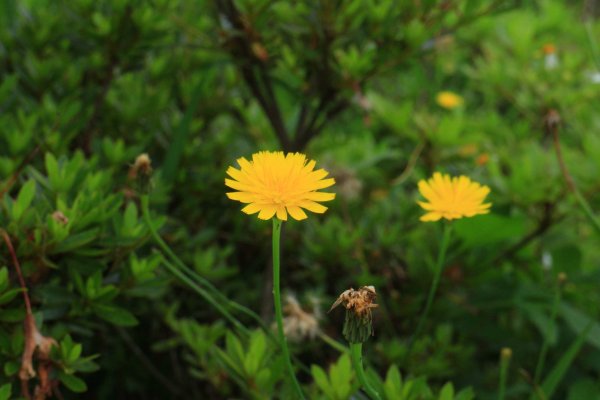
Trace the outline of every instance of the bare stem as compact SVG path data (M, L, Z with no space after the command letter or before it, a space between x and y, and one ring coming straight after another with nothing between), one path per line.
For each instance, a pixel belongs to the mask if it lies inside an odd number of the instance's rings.
M281 301L280 284L280 241L282 221L277 218L273 218L272 252L273 254L273 291L275 311L275 316L277 324L277 328L281 349L288 373L289 377L293 384L297 397L298 398L304 400L304 396L301 388L296 378L293 367L291 362L290 355L283 327L283 317Z

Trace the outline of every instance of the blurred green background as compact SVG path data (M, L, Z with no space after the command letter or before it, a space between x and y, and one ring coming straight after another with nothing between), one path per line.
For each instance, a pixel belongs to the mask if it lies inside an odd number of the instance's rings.
M169 273L142 217L132 166L139 153L148 153L153 164L152 218L163 239L185 263L227 297L257 312L268 326L272 321L270 262L270 223L242 214L240 205L225 198L225 170L238 158L262 150L303 151L336 178L336 199L325 214L285 225L282 278L283 293L291 298L288 323L300 381L310 399L362 399L348 360L330 341L342 341L342 312L325 313L343 289L373 284L379 293L374 336L364 347L370 375L387 399L498 399L501 348L513 350L507 373L506 399L600 399L600 237L564 180L556 155L555 128L565 163L579 192L594 210L600 210L600 4L596 1L312 0L179 0L175 1L9 0L0 3L0 225L11 239L23 271L38 329L59 343L46 362L55 397L69 399L164 399L291 398L277 350L254 320L235 314L253 333L247 338L201 297ZM456 221L445 270L425 332L406 353L430 284L441 231L439 224L419 222L417 182L437 171L465 175L491 187L492 214ZM1 243L0 264L0 399L19 398L25 312L21 291L7 246ZM439 93L452 92L457 104L445 103ZM39 376L28 381L31 392L41 382ZM538 366L543 346L547 352L543 366Z

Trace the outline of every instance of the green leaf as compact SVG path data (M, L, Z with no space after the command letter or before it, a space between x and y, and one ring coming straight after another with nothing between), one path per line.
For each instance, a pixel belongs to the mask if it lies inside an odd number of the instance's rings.
M6 376L10 376L14 375L18 372L20 368L20 364L14 361L9 361L4 364L4 373Z
M384 386L384 394L387 399L392 399L400 393L401 393L403 384L401 375L396 365L392 365L388 370L385 381Z
M18 294L22 292L22 288L14 288L5 292L0 295L0 305L2 305L8 303L14 299Z
M45 160L45 164L47 172L50 185L55 191L60 191L60 182L61 180L58 163L56 159L52 153L46 153Z
M67 363L72 363L76 361L80 356L82 352L82 344L77 343L73 345L73 346L70 350L67 361L69 362Z
M454 396L454 388L451 382L447 382L442 388L439 396L439 400L453 400Z
M264 359L266 355L266 351L267 347L266 339L262 331L257 331L252 334L250 341L250 344L248 352L245 357L244 363L246 371L250 376L255 375L259 370Z
M7 289L9 284L8 277L8 270L6 267L2 267L1 269L0 267L0 292L2 292Z
M352 366L349 355L346 353L344 353L335 364L331 366L329 373L331 381L332 386L337 389L337 388L344 387L348 385L352 378Z
M237 337L233 333L228 332L226 336L226 346L227 352L232 358L236 362L244 365L245 354L241 343Z
M85 382L81 379L73 375L67 374L61 371L60 370L59 375L60 381L70 390L76 393L81 393L87 391L87 386Z
M475 398L475 396L472 388L467 388L460 391L460 392L455 395L454 400L471 400Z
M335 392L328 380L327 376L323 369L316 365L311 365L311 373L315 382L320 389L324 392L329 399L335 399Z
M115 325L128 327L137 325L138 321L135 316L125 309L112 305L99 304L95 304L93 307L94 312L101 318Z
M72 235L67 238L52 249L52 254L56 254L70 252L91 242L96 238L99 232L99 228L95 228L89 230L78 233L79 234Z
M13 205L12 216L15 220L19 220L23 214L27 209L30 205L34 197L35 193L36 185L34 180L30 179L21 189L19 193L15 203Z
M12 387L10 383L9 383L2 385L0 388L0 400L9 400L11 396L12 391Z

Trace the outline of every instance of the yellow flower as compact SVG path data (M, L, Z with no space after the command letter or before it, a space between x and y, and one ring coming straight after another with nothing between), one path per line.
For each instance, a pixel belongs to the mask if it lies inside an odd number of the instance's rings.
M467 176L453 177L436 172L430 180L421 180L418 184L419 191L428 202L419 201L418 204L428 212L419 219L422 221L436 221L442 218L449 220L457 219L465 217L471 217L475 215L488 213L492 203L483 203L484 199L488 195L490 191L489 187L472 181Z
M247 214L258 213L258 218L265 220L271 219L276 215L278 219L286 221L288 212L295 220L302 220L308 218L303 209L318 213L324 213L328 208L316 202L330 201L334 199L335 193L317 192L317 190L332 186L336 181L332 178L324 179L329 173L323 169L314 170L316 162L307 160L305 155L298 153L288 153L263 151L253 154L251 162L241 157L237 161L241 168L228 167L227 173L232 179L225 179L225 185L238 191L227 193L228 198L248 204L241 210Z
M437 104L444 108L449 109L454 109L463 105L464 101L462 97L452 92L446 91L442 91L437 94L436 99Z

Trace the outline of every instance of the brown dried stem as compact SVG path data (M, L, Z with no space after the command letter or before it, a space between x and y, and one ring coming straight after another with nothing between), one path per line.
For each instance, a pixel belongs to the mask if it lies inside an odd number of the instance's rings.
M47 396L51 394L52 387L52 383L49 378L52 365L50 358L50 351L53 346L57 346L56 342L53 338L43 336L39 331L34 319L28 291L16 253L9 235L5 230L0 229L1 234L10 254L22 291L26 312L24 323L24 334L25 338L24 349L22 356L21 367L18 374L21 381L22 396L29 400L32 399L29 389L28 381L37 375L33 365L33 357L36 352L39 361L38 370L39 383L35 389L35 395L34 400L44 400Z

